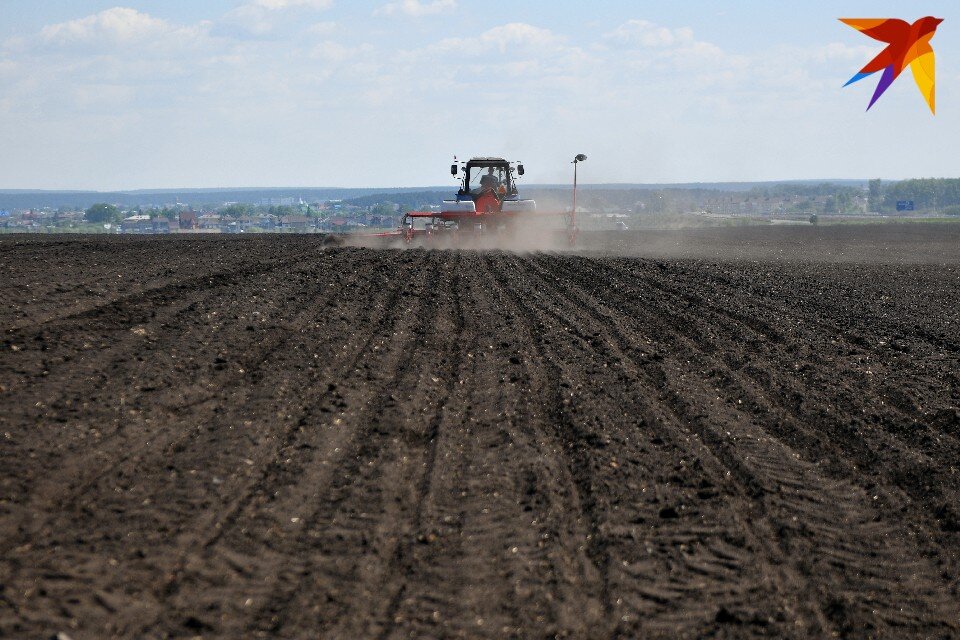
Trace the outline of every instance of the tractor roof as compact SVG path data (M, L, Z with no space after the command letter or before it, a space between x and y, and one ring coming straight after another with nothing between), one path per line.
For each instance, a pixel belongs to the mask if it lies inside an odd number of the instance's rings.
M508 164L508 161L503 158L491 157L474 157L468 161L468 164L476 166L492 166Z

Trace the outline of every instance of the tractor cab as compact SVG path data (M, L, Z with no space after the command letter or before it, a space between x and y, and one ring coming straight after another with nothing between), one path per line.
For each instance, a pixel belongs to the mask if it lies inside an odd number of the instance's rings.
M508 195L516 195L516 190L514 184L513 169L508 161L498 158L475 158L466 163L464 170L463 184L459 195L468 195L476 197L486 192L491 191L502 198Z
M480 212L487 211L499 211L502 200L517 197L517 190L515 184L514 167L506 160L502 158L477 158L472 159L465 163L461 182L461 187L457 195L457 201L470 200L477 204L476 210ZM455 163L450 170L455 176L458 172L458 167ZM522 164L518 170L522 175Z

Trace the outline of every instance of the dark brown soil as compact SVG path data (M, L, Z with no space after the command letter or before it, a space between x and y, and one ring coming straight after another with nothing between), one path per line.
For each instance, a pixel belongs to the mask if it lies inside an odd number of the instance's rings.
M960 240L952 227L819 229L815 247L794 229L719 230L673 235L585 237L586 246L638 256L373 250L329 247L316 237L0 238L0 544L0 638L316 638L488 637L545 638L823 637L950 638L960 632Z

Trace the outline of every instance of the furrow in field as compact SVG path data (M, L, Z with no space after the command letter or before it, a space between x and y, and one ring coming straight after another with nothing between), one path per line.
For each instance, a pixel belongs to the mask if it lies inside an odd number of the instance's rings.
M396 282L380 290L376 281L360 273L355 282L358 290L350 295L372 295L363 306L350 305L362 314L344 328L349 339L338 350L320 360L317 367L298 367L295 377L286 372L276 405L299 408L282 419L269 439L271 445L251 461L250 480L234 489L232 498L222 511L210 512L183 534L181 546L189 551L175 565L170 586L160 593L168 610L178 613L155 623L174 632L177 623L201 618L219 626L221 618L228 626L255 615L269 598L278 599L276 579L274 562L287 563L297 556L283 557L284 539L306 529L313 503L319 501L319 492L336 481L337 469L348 463L352 448L358 446L364 426L358 415L366 415L379 392L374 382L398 367L406 345L414 338L413 320L420 305L412 291L427 279L411 257L399 263L413 268L413 282ZM217 588L228 578L248 584L252 605L218 598ZM328 335L324 330L301 338L300 353L322 352L327 345L315 343L316 337ZM272 551L248 554L247 548L259 544ZM201 589L205 597L196 599L196 590ZM363 311L376 310L365 318Z
M343 376L342 363L357 361L350 342L307 345L303 337L315 331L322 335L349 328L373 309L387 314L394 313L398 290L392 298L386 288L381 299L372 298L366 307L324 305L324 297L343 298L343 291L358 286L358 277L342 278L336 288L325 287L322 280L314 288L305 280L288 277L288 286L277 289L277 299L266 298L257 303L261 310L286 306L291 293L301 296L315 290L318 296L305 304L296 319L279 325L285 347L274 349L272 358L258 363L248 374L257 378L224 379L217 400L206 405L209 424L195 427L198 411L181 417L182 423L157 420L167 427L161 435L188 441L172 447L155 445L150 435L129 425L143 439L134 443L141 453L134 467L124 467L101 482L102 488L93 485L78 504L55 516L70 523L42 530L40 539L63 537L59 529L90 540L86 544L101 544L99 531L109 529L102 516L94 522L86 519L92 510L125 520L136 536L124 546L136 548L136 538L142 538L143 550L127 567L131 575L151 570L155 562L176 568L176 555L160 560L159 549L169 548L182 538L188 550L196 543L196 535L214 535L222 517L228 519L230 505L243 498L262 464L273 470L282 469L285 458L276 459L281 453L273 453L274 464L266 452L282 446L281 428L297 429L298 414L285 407L304 406L293 394L301 393L298 381L320 363L341 363L317 385L317 396L310 401L336 404L326 385ZM170 571L161 595L177 582L177 571ZM242 357L227 350L231 368ZM309 279L327 275L323 272L306 273ZM239 337L248 334L242 326L235 329ZM223 510L209 503L224 500ZM240 392L236 385L253 384ZM48 590L55 594L60 585Z
M164 429L166 415L215 398L239 379L254 372L283 342L284 334L267 328L254 317L247 316L252 331L237 336L250 343L237 361L219 366L214 360L225 352L224 346L211 343L216 327L243 319L231 319L227 312L273 284L270 273L263 271L262 280L250 282L234 290L235 277L219 278L200 288L177 290L183 296L156 306L144 299L125 307L113 307L113 315L102 314L96 322L73 321L39 330L4 364L3 380L16 405L9 407L8 415L18 428L11 427L8 432L19 446L43 451L44 462L58 473L35 476L24 461L9 460L10 465L25 467L10 486L2 487L9 505L33 501L28 509L38 509L36 502L56 494L62 506L86 490L90 484L136 454L137 445L128 438L145 430L157 430L152 446L157 447L168 438L183 435L177 429Z
M835 377L837 369L846 370L846 379L859 387L848 398L838 398L838 405L867 397L870 401L849 409L851 413L878 422L895 437L908 440L910 446L922 448L930 443L923 433L922 424L930 421L931 412L918 401L933 388L943 388L942 371L928 371L913 365L914 358L902 356L899 351L888 346L888 341L917 354L929 353L936 348L933 344L905 346L899 342L915 328L909 319L893 324L881 306L868 313L838 307L836 302L824 302L823 295L785 297L766 293L770 286L761 290L762 295L743 295L744 283L732 284L723 279L711 281L708 267L702 265L691 274L676 268L660 269L656 277L639 261L618 261L612 264L626 269L673 300L685 302L713 316L719 331L730 325L746 332L745 340L759 338L765 350L775 350L780 361L794 361L794 368L806 372L811 365L827 367ZM888 325L884 333L901 338L869 339L863 321ZM748 370L770 377L777 370L767 371L757 365ZM957 440L948 434L943 434L956 448ZM749 361L752 354L731 355ZM949 458L956 458L956 451L943 452ZM829 379L810 380L821 385ZM796 306L799 301L806 302L806 308ZM876 336L879 327L872 327L872 335ZM804 375L810 379L817 371ZM603 260L602 267L611 264Z
M544 404L545 372L526 347L527 328L512 299L499 282L503 265L474 252L463 254L463 297L473 312L465 317L463 341L470 346L460 379L442 417L435 475L424 513L421 543L412 547L411 560L393 622L380 637L437 636L491 637L571 634L583 636L595 633L604 615L597 586L586 590L572 585L595 584L598 576L583 546L588 536L582 521L576 487L560 444L554 438L550 415Z
M621 306L627 315L636 315L651 292L642 285L650 284L661 303L670 328L680 332L698 348L727 366L704 365L722 388L738 397L727 399L761 420L765 429L835 478L857 483L876 497L881 508L914 511L913 523L928 522L916 532L927 553L936 556L954 571L958 561L949 536L959 516L948 506L956 502L958 491L951 470L959 451L956 439L946 434L936 435L930 416L903 417L885 408L883 390L869 384L858 386L855 392L844 392L846 383L856 384L856 378L836 367L835 361L814 353L816 337L798 326L790 336L767 342L768 328L746 327L730 320L736 318L720 306L660 284L634 260L623 263L630 280L599 294ZM802 367L784 365L795 360L801 348L811 353ZM617 271L606 263L590 267L610 276ZM901 377L910 377L915 369L906 367L896 373ZM874 365L879 377L883 368Z
M192 425L178 426L177 414L182 412L181 402L191 405L224 402L225 392L267 365L278 349L302 326L310 312L308 307L286 322L283 331L250 326L254 331L239 331L236 335L247 342L230 362L220 357L232 350L212 343L210 325L244 322L241 317L231 321L229 313L235 306L249 304L251 293L260 289L242 288L228 295L219 284L192 293L169 317L155 312L147 305L135 313L143 317L142 334L134 334L125 323L131 311L118 311L123 326L114 329L115 319L105 320L106 328L83 327L84 335L99 334L98 340L116 341L109 336L120 331L119 344L97 353L100 362L88 366L83 359L65 358L61 368L44 377L25 394L18 395L20 406L29 413L21 418L21 424L38 423L32 430L10 430L23 445L54 442L57 455L47 461L55 471L34 477L26 473L17 478L16 494L9 497L8 508L26 514L56 513L69 508L95 484L125 465L135 465L142 456L182 446L197 434ZM18 522L19 536L5 536L5 544L12 546L44 522ZM107 378L122 391L114 403L102 403L102 384ZM128 354L138 345L144 355L134 359ZM170 406L146 399L169 397ZM10 513L8 523L17 521L16 513ZM93 413L86 409L91 405L100 407ZM126 403L123 394L133 396ZM199 392L200 398L188 400Z
M662 400L660 384L628 358L628 352L648 350L641 333L630 337L639 343L621 344L608 319L591 315L588 305L577 299L578 282L564 269L545 274L528 260L518 261L511 273L530 283L529 303L537 303L545 317L540 321L541 329L552 334L551 344L565 345L567 362L580 362L585 370L569 401L581 405L587 417L604 394L613 412L579 448L589 457L609 456L609 463L595 459L594 469L613 468L607 473L625 483L622 487L611 478L604 482L606 511L601 543L611 550L610 578L618 607L616 634L668 635L713 627L718 610L703 610L702 598L741 607L733 616L753 620L757 610L768 611L768 617L756 622L762 626L779 625L780 633L803 633L785 622L797 619L822 631L827 625L804 594L806 581L784 565L782 553L770 540L768 528L758 522L764 514L750 495L751 479L740 466L731 467L729 456L720 456ZM598 451L590 442L612 440ZM756 608L742 607L744 601L751 601Z
M7 328L5 335L6 341L27 340L35 333L52 325L60 326L72 323L82 325L100 320L121 317L142 308L161 308L200 289L208 289L210 285L221 286L236 285L289 262L289 257L279 261L267 260L239 266L234 264L228 267L156 284L132 293L124 294L108 299L84 304L67 309L60 313L53 313L14 324Z
M671 353L643 365L661 389L661 398L681 421L691 426L735 474L755 485L757 499L763 504L772 532L776 532L780 545L794 558L803 558L796 570L842 587L836 592L820 593L820 602L839 596L845 604L842 613L824 611L839 626L874 615L891 627L912 628L912 634L950 628L950 598L936 577L936 567L925 559L915 545L893 522L885 521L869 495L860 487L827 477L783 443L767 433L763 424L731 402L718 403L706 414L702 408L702 398L710 398L717 391L708 367L720 365L681 334L674 333L670 342ZM631 307L629 316L604 301L605 286L600 286L588 261L562 264L580 288L568 290L590 314L614 327L627 326L662 336L671 334L671 328L662 322L663 313L648 303L644 311ZM914 591L908 614L904 615L902 585L909 585ZM616 331L616 338L627 350L634 331ZM837 565L830 556L842 546L846 563ZM785 487L803 486L810 490L801 496ZM899 592L898 597L883 600L883 595ZM819 498L811 504L811 494Z
M246 546L267 546L276 557L265 559L279 565L264 585L254 585L254 607L244 618L260 635L295 632L300 626L332 628L352 623L372 624L369 611L378 612L388 604L381 599L370 601L368 589L375 585L386 593L382 580L389 577L389 565L402 538L409 534L409 516L416 490L409 479L421 469L429 446L421 419L432 405L430 396L438 389L440 370L431 341L440 291L427 292L428 284L442 268L434 255L421 253L419 263L410 265L413 282L400 330L394 331L384 349L383 360L376 363L366 379L346 379L337 387L354 398L334 422L351 435L309 467L301 467L303 473L287 491L280 492L260 513L252 515L248 528L225 537L220 547L241 550ZM419 409L413 416L404 414L408 404Z

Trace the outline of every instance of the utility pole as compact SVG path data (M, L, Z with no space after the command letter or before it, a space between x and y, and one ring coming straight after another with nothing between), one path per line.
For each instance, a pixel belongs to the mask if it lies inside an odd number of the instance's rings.
M576 220L577 198L577 165L588 158L585 154L577 154L572 162L574 166L573 199L573 206L568 224L568 240L571 246L575 244L577 233Z

